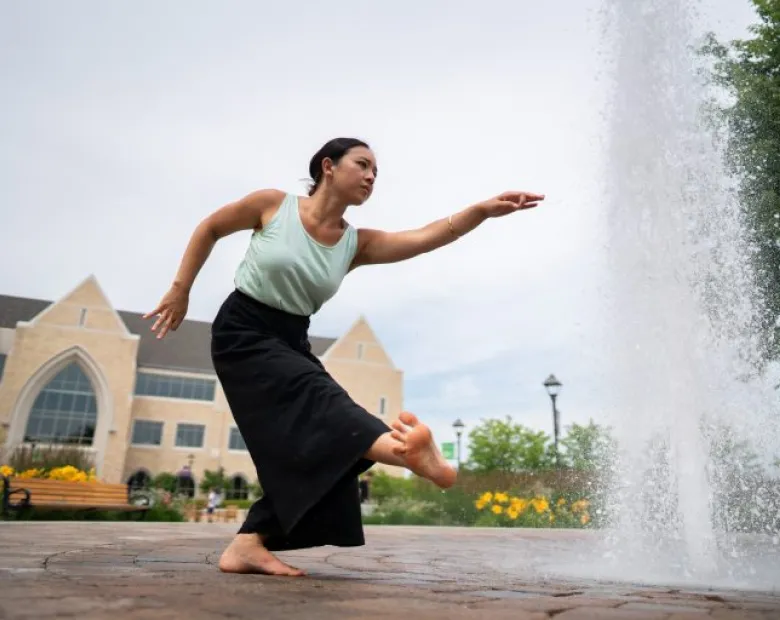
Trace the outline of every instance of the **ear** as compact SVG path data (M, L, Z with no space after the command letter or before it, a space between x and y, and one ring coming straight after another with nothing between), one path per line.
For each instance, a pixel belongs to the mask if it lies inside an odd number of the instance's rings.
M332 176L333 173L333 169L335 165L332 159L328 157L324 157L322 161L322 168L324 176Z

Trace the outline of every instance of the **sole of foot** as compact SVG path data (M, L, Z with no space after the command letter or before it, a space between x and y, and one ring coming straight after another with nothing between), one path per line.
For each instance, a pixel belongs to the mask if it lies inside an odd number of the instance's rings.
M391 436L402 444L394 450L398 456L402 457L411 471L416 474L429 480L441 488L450 488L455 482L457 478L457 472L446 460L436 446L432 433L429 427L421 422L414 414L407 412L402 412L397 420L393 422Z
M300 577L306 575L305 571L286 564L280 560L264 547L257 537L253 535L239 535L240 537L249 536L255 540L236 538L223 553L219 561L219 570L225 573L242 574L259 574L273 576L285 576Z

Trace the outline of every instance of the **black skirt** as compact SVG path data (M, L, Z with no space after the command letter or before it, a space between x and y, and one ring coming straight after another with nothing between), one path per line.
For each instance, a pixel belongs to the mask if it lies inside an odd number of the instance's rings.
M358 483L358 476L374 465L363 456L379 437L390 430L386 424L353 401L312 353L308 338L309 318L290 314L263 304L239 291L233 291L222 305L212 325L212 360L234 418L256 468L264 496L251 507L239 533L259 533L270 550L287 550L326 545L356 546L365 544L362 524Z

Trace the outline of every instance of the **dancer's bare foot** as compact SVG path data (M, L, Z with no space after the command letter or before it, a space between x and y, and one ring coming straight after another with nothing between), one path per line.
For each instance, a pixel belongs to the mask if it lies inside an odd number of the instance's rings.
M397 420L392 423L393 430L390 435L401 444L393 450L396 454L403 458L408 468L414 473L429 480L441 488L450 488L455 482L458 473L444 458L438 449L428 426L420 422L415 415L408 412L402 412Z
M255 534L238 534L222 554L219 561L219 568L222 572L231 573L294 576L304 576L306 572L285 564L264 547L259 536Z

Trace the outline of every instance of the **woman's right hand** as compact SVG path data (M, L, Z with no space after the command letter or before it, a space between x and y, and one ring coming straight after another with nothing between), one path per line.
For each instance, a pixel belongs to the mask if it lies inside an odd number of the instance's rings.
M152 311L143 316L144 320L156 315L157 319L151 328L153 332L160 328L157 338L161 339L166 335L169 330L175 331L185 318L188 309L189 295L187 291L174 284L164 296L157 307Z

